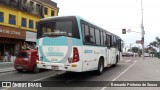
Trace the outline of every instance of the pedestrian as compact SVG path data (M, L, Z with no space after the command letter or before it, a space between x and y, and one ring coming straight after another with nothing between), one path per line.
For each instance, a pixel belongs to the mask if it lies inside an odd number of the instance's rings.
M4 61L7 62L8 62L9 58L9 54L6 50L5 52L5 56Z
M11 55L12 57L11 52L8 52L9 56L8 54L8 61L11 62Z

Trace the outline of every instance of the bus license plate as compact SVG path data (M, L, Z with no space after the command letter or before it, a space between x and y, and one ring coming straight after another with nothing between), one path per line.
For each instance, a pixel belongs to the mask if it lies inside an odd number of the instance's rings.
M53 70L58 70L60 68L57 66L51 66Z

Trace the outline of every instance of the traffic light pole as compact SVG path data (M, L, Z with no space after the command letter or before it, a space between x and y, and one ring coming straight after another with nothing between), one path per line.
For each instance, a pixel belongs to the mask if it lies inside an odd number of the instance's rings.
M143 7L142 0L141 1L141 13L142 17L141 28L142 40L142 60L144 60L144 31L143 18Z
M142 50L142 60L144 60L144 34L145 34L143 20L143 7L142 0L141 1L141 13L142 17L140 18L142 18L141 25L141 31L142 39L141 37ZM126 29L122 29L122 34L126 34ZM132 32L139 33L141 32L131 31L131 30L127 32Z

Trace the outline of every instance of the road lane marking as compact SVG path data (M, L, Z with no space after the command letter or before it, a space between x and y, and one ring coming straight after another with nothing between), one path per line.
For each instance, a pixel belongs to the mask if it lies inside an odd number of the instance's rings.
M137 63L137 61L135 62L130 66L121 73L116 77L111 81L114 81L124 74L126 72ZM99 90L105 90L107 88L105 87L109 85L108 83L106 86Z
M32 81L38 81L49 78L57 75L56 73L55 75L53 75L41 78L34 80Z
M124 61L126 62L130 62L132 60L126 60L128 61Z
M126 72L137 63L137 61L135 62L129 67L122 72L122 73L112 80L113 81L115 81L117 79Z
M32 81L38 81L49 78L60 74L63 74L64 72L56 74L49 76L45 77L34 80Z
M133 61L134 63L138 61Z
M17 71L14 71L10 72L0 73L0 76L11 74L16 72Z

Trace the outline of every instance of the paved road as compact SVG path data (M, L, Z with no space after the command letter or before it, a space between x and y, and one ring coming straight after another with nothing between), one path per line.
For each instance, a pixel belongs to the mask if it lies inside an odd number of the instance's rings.
M13 62L0 62L0 73L8 72L13 71L15 70L13 66Z
M105 69L104 73L103 74L99 76L95 75L94 74L93 72L77 73L66 73L62 71L56 72L58 71L46 71L44 70L37 74L31 73L32 72L27 72L19 73L15 71L3 73L0 73L0 81L64 81L68 83L76 81L117 81L160 81L160 76L159 78L160 72L160 60L153 58L145 58L147 59L143 61L139 58L138 57L134 58L128 57L126 57L122 59L122 60L118 65L117 67L113 68L113 67ZM146 88L138 87L140 88L134 87L123 87L118 88L114 87L96 87L92 86L94 87L59 87L35 88L24 88L22 89L29 90L70 90L129 90L127 89L136 90L156 90L160 90L160 88ZM20 90L23 88L8 88L6 89L9 90ZM0 88L1 89L5 89L7 88Z
M13 62L0 62L0 69L4 68L13 67Z

